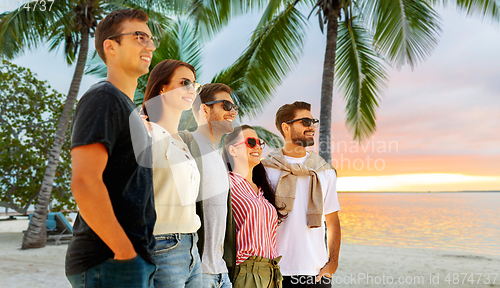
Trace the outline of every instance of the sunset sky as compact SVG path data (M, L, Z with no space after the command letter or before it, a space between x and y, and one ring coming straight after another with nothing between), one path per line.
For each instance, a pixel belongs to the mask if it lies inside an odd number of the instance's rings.
M390 81L387 91L381 96L380 107L377 113L377 130L373 137L357 147L351 136L345 127L345 119L343 95L334 92L332 135L332 161L339 174L338 191L419 191L500 190L500 47L500 29L498 24L493 24L474 18L468 18L449 8L439 10L442 17L443 28L439 44L430 58L412 71L406 68L399 71L389 68ZM278 134L274 124L275 111L282 105L299 99L312 103L312 115L319 118L320 91L325 42L325 36L319 30L316 18L311 18L306 46L301 61L278 89L272 101L257 119L241 119L243 123L262 126ZM251 30L259 22L259 14L236 18L225 30L206 46L204 62L198 81L203 84L209 81L219 71L234 62L246 46ZM51 86L63 94L67 93L74 68L66 66L61 53L48 53L41 48L14 59L14 63L31 69L43 80L48 80ZM98 79L92 76L85 76L80 89L80 96Z

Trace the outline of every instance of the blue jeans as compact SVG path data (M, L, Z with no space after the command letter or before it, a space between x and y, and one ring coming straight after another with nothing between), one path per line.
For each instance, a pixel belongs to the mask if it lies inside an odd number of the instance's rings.
M155 272L155 265L148 263L139 255L129 260L119 260L109 259L103 263L90 268L82 273L68 276L67 277L73 288L88 288L111 287L138 288L148 288L152 282L153 276Z
M231 283L229 278L228 273L215 274L211 274L203 273L203 288L232 288L232 283Z
M157 266L157 270L154 276L154 287L176 287L199 288L202 286L202 274L200 257L198 252L197 245L198 238L197 233L174 233L155 236L156 244L152 258L154 262Z

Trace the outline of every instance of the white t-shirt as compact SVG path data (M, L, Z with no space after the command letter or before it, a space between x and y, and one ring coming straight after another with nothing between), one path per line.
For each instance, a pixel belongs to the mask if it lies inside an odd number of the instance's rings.
M282 258L279 264L281 272L284 276L301 275L317 275L319 271L327 262L329 258L325 241L325 219L324 215L332 213L340 210L340 206L338 201L336 187L336 173L332 168L318 173L324 201L322 226L317 228L309 228L307 225L307 209L309 198L309 194L310 176L299 176L297 180L295 198L292 211L288 213L287 218L278 226L277 233L277 247L278 253ZM266 167L266 171L273 187L275 188L281 175L281 170ZM285 156L288 163L295 163L304 164L309 154L301 158L297 158Z

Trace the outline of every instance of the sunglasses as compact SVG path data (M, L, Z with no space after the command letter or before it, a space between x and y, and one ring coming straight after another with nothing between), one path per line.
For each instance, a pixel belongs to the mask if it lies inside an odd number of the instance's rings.
M310 127L312 123L316 129L318 126L319 121L318 119L314 119L303 117L305 118L302 118L291 120L284 123L289 124L296 122L297 121L302 121L303 126L306 127Z
M261 149L264 149L265 145L265 141L262 139L260 139L252 137L247 137L245 140L234 144L231 146L236 146L245 143L249 148L253 148L258 144Z
M237 115L239 111L239 107L235 104L227 100L214 100L216 101L212 101L202 104L209 105L210 105L222 102L223 104L223 106L222 106L225 111L232 111L230 110L234 109Z
M144 46L147 46L151 40L153 45L157 48L161 45L160 44L159 38L153 36L149 36L147 33L140 31L136 31L134 32L133 32L118 34L110 36L106 39L111 39L126 35L136 35L139 42L141 44Z
M194 89L197 94L201 92L201 84L197 83L193 83L191 80L187 79L186 79L181 82L181 83L186 91L188 91L192 88L194 88Z

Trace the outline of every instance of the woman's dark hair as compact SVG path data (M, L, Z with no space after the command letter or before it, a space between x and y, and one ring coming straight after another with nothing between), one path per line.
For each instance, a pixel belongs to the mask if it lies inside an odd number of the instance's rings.
M275 197L275 192L269 180L265 169L261 162L253 168L252 175L252 181L259 187L263 190L263 194L265 198L269 201L276 210L278 215L278 223L281 223L283 219L287 218L287 214L282 214L281 211L285 208L285 204L281 207L277 207ZM229 171L233 171L234 163L232 156L228 153L228 147L235 143L238 139L239 134L244 130L249 129L256 131L251 126L247 125L243 125L235 128L234 127L234 131L226 135L225 137L222 156L225 162Z
M152 99L160 95L160 91L164 85L167 85L171 82L173 74L178 67L182 66L186 67L192 71L196 80L196 73L195 69L192 65L178 60L166 59L157 64L151 72L149 76L148 81L145 92L145 95L142 107L142 114L149 116L148 117L148 121L154 122L158 121L162 113L162 105L148 105L146 110L146 105L147 101Z

